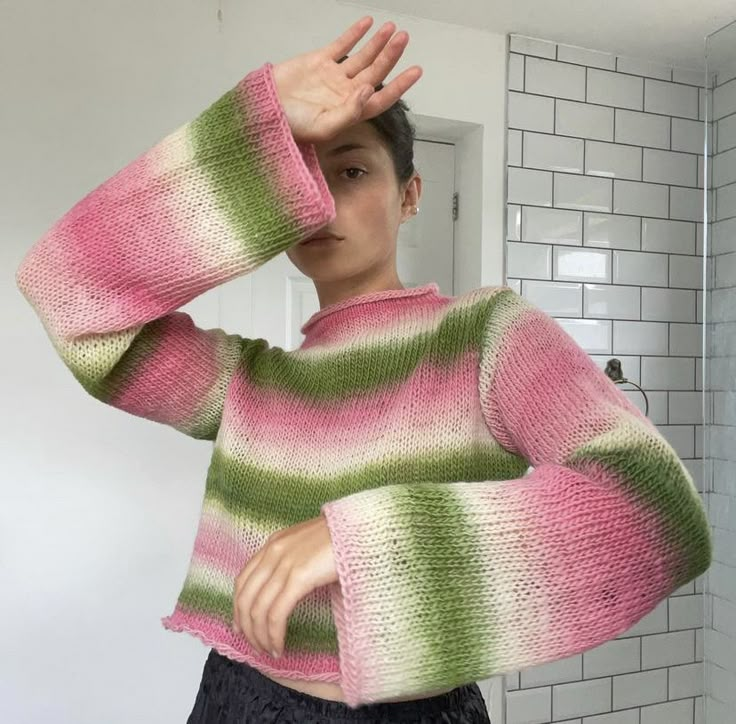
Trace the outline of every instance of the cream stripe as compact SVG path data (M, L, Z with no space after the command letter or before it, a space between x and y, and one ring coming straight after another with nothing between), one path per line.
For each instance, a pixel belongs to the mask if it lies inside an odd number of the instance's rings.
M234 276L242 271L244 265L250 266L252 262L245 255L248 250L234 232L232 225L219 206L217 194L211 192L211 179L195 161L195 153L189 132L189 124L185 124L168 136L165 144L159 144L151 150L147 162L153 165L151 173L158 177L176 173L181 174L186 169L186 183L168 186L156 201L166 209L167 216L181 223L180 229L168 229L168 234L175 238L180 248L179 254L191 254L202 259L206 268L212 268L215 263L218 267L217 272L220 278ZM196 206L197 213L181 213ZM196 190L196 197L189 194L190 190ZM227 275L228 262L232 273Z
M489 299L506 287L484 286L456 296L445 307L438 307L435 315L430 315L425 319L419 319L409 314L397 321L392 321L390 328L392 338L405 342L421 334L435 332L448 312L452 310L466 310L485 298ZM387 344L386 328L378 326L362 332L359 341L353 336L339 340L331 340L324 344L317 344L311 347L289 351L297 359L308 359L321 360L336 356L348 351L354 351L356 346L367 347L375 346L379 347Z
M407 457L441 458L460 452L468 455L471 445L488 456L497 458L501 449L499 443L493 439L475 405L470 409L458 405L447 409L447 416L440 421L436 420L430 425L411 429L399 419L393 427L389 424L380 428L371 440L371 434L349 436L337 429L330 431L319 429L306 430L297 437L285 427L283 436L277 437L275 432L266 438L255 438L244 447L239 447L237 439L230 439L231 433L223 432L222 446L233 458L250 463L255 461L262 470L288 475L314 477L316 471L320 478L348 474L366 466L379 465L388 458ZM403 434L402 429L411 430Z

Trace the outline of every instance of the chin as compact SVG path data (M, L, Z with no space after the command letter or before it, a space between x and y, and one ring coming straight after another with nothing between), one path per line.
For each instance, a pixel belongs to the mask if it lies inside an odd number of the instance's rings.
M305 276L309 277L314 283L329 283L342 282L356 275L348 272L329 274L324 273L324 269L319 271L313 274L307 273L305 271Z
M367 269L355 268L346 268L331 265L328 259L324 259L313 264L297 264L293 258L292 261L302 274L315 282L328 283L343 281L349 278L357 276L364 272Z

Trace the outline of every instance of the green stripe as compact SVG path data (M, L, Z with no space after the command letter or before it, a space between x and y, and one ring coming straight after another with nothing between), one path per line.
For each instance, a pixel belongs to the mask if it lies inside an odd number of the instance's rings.
M494 314L488 316L488 322L481 332L481 340L480 344L483 356L483 375L485 379L491 380L495 377L499 356L502 352L512 326L523 320L526 313L539 311L537 307L512 289L503 289L493 296L492 301ZM552 318L552 322L558 323Z
M141 374L140 369L146 362L161 346L163 332L159 328L167 323L165 318L158 318L144 325L105 377L99 379L92 376L84 378L80 375L76 377L90 393L102 401L108 403L122 392L133 381Z
M642 500L647 507L657 513L665 536L665 543L678 551L680 568L670 567L674 576L673 587L683 585L704 572L710 566L713 549L710 527L704 506L674 451L654 445L651 439L648 444L620 445L613 447L604 440L583 445L568 457L564 463L572 467L592 462L597 464L622 481L624 490L629 496Z
M213 195L234 236L241 243L243 257L251 260L251 270L292 246L301 234L300 223L283 201L286 189L278 185L272 169L265 164L272 158L262 143L278 137L282 130L257 126L255 98L242 98L234 87L224 94L187 125L187 132L194 151L194 162L198 172L207 178L208 192ZM84 371L70 355L64 360L79 383L94 397L109 404L130 379L134 379L140 366L157 347L155 319L142 328L111 372L102 378ZM220 419L197 420L183 431L197 438L214 440ZM191 421L181 421L181 425L188 425Z
M305 613L299 609L303 603L299 603L287 620L285 648L306 652L337 654L338 650L337 634L334 622L331 618L329 606L323 612L323 622L302 619ZM181 606L194 612L216 618L229 628L233 621L233 604L232 595L214 591L195 584L189 584L187 578L177 601Z
M208 501L219 503L230 515L264 525L271 525L277 520L279 528L289 527L317 515L322 504L355 493L397 483L453 483L457 481L507 480L521 477L528 468L528 464L524 459L495 446L470 444L451 451L430 455L403 455L385 456L374 463L361 466L357 471L328 478L312 475L298 475L274 471L263 465L238 461L218 448L214 450L207 476L205 496ZM314 491L314 496L304 496L304 490ZM311 502L304 499L311 497Z
M471 348L476 348L487 319L497 301L494 297L481 296L450 307L434 329L392 342L381 341L371 345L356 343L353 347L323 355L318 359L299 351L288 351L276 346L270 347L265 339L240 338L241 350L240 366L246 369L249 382L258 387L316 402L372 392L379 386L403 382L413 374L421 362L448 367ZM134 380L148 356L156 352L161 342L160 318L145 325L107 376L100 379L72 367L72 372L89 393L106 403L115 398L130 380ZM203 439L215 439L220 420L199 420L187 434Z
M462 685L473 672L467 661L474 642L468 639L476 632L496 631L495 625L489 622L491 611L478 605L477 597L467 595L469 581L473 591L485 583L488 560L482 558L477 536L477 523L469 519L451 486L402 486L393 492L393 508L402 522L400 529L408 534L414 544L406 551L412 577L421 582L421 610L416 611L412 620L412 635L421 638L422 648L427 651L422 660L423 683L428 687ZM494 643L497 639L493 635L478 654L475 664L478 678L486 675L488 662L495 659ZM441 511L440 515L431 515L427 511ZM462 561L462 567L458 569L458 561Z
M233 233L242 243L245 252L260 265L295 242L299 235L299 222L284 205L285 188L278 186L273 168L268 168L265 162L273 161L273 157L263 144L279 137L274 127L256 127L254 97L247 98L245 103L239 100L237 88L232 88L188 124L188 128L198 170L209 178L210 191L216 198L221 211L229 222Z
M496 300L486 297L470 303L451 306L435 328L409 337L387 341L383 339L372 344L361 344L359 339L349 348L337 350L332 354L326 353L317 358L309 356L308 350L293 352L274 347L258 355L247 355L243 360L249 382L257 387L315 402L332 399L343 399L351 395L375 392L378 387L396 384L409 378L421 363L431 363L441 366L449 365L470 348L477 348L486 319Z
M658 514L668 544L679 552L681 568L672 568L676 586L683 585L704 572L711 563L713 546L710 527L704 506L693 486L690 478L671 446L657 446L647 430L648 442L641 441L637 444L613 444L607 434L580 446L564 462L571 467L591 462L599 464L611 474L623 481L624 488L629 495L642 500L645 505ZM496 295L495 300L510 311L498 309L498 313L488 325L484 347L490 350L509 333L509 326L517 322L524 313L538 310L527 300L511 290ZM640 425L632 416L629 421L635 434L645 434ZM486 366L485 374L491 378L495 371Z
M480 559L477 544L477 525L466 515L451 486L412 486L391 490L394 509L402 522L399 527L410 535L414 544L407 552L413 574L422 582L422 611L438 612L439 619L422 619L418 612L414 619L414 633L429 652L424 660L425 667L436 661L437 667L427 671L426 684L446 679L448 686L468 679L468 632L495 630L495 623L489 620L492 610L477 610L477 600L465 595L470 581L473 588L485 579L487 560ZM629 493L638 496L659 514L665 530L665 543L673 547L676 558L668 563L673 574L670 584L673 590L705 572L711 563L712 547L710 528L704 507L674 453L648 446L620 446L610 450L593 442L576 450L564 463L572 467L589 462L599 463L609 473L624 481ZM481 676L489 663L498 659L492 638L481 653L476 663ZM429 510L442 510L442 515L428 517ZM457 569L458 560L463 561L462 570Z
M135 385L136 379L143 374L142 368L151 356L159 352L165 338L161 327L168 323L166 317L162 317L145 324L107 375L100 378L83 373L80 369L72 369L74 376L92 396L107 404L111 404L131 385ZM214 440L220 425L222 399L212 400L212 393L216 390L222 390L221 397L225 396L219 379L220 371L214 381L211 389L206 392L198 402L199 407L191 413L190 418L173 421L173 426L196 439ZM232 344L238 344L239 337L235 335L226 335ZM214 353L222 358L222 349L218 346ZM166 390L160 390L161 397L166 397ZM185 379L182 384L187 384Z

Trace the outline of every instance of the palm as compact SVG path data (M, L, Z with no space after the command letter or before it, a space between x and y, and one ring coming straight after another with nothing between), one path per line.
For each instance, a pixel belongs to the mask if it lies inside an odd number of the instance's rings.
M396 64L408 42L408 35L402 32L392 36L394 24L386 23L360 51L342 63L337 62L350 51L370 27L372 19L364 18L352 26L336 40L323 48L303 54L274 66L273 71L279 97L295 138L306 143L328 140L351 124L376 116L395 102L422 74L421 68L413 65L363 103L356 96L362 88L375 86L382 82Z
M282 79L284 87L293 86L293 90L282 98L283 104L292 125L292 130L308 134L310 129L314 130L320 127L320 117L331 110L342 107L362 84L355 79L347 78L344 70L334 61L326 60L317 53L310 53L308 57L302 56L306 62L289 61L281 65L280 72L275 69L278 79Z

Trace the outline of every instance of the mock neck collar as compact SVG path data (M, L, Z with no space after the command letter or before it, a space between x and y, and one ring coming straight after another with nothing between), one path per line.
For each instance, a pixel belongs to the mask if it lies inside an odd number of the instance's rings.
M440 296L438 282L434 281L418 286L394 289L379 290L356 295L334 303L327 305L313 314L301 327L301 333L308 338L331 323L339 323L339 318L344 318L347 309L350 316L354 312L368 311L352 309L360 305L367 305L374 313L377 307L386 306L386 301L391 306L395 306L390 302L399 302L404 299L412 299L420 297Z

